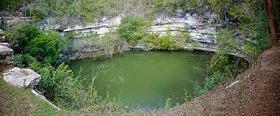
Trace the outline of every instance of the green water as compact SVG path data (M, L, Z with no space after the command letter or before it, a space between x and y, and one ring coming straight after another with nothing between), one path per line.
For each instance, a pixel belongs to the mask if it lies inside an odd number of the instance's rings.
M70 67L74 72L76 74L82 69L81 75L83 79L83 86L90 86L93 78L95 79L94 86L100 95L105 96L107 91L109 91L110 96L117 98L124 104L130 107L139 107L147 109L164 108L167 98L171 98L173 105L184 102L185 92L186 91L192 92L196 82L202 82L206 76L207 70L207 65L209 58L209 56L202 53L178 52L147 52L136 51L132 52L128 52L124 54L115 56L113 58L100 61L92 60L81 60L71 61Z

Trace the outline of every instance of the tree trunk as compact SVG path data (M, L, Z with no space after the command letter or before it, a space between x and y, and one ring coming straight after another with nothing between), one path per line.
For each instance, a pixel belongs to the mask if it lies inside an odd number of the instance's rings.
M273 12L272 1L270 0L265 0L266 7L269 20L269 24L272 38L274 42L277 42L277 35L275 23L274 20L275 22Z

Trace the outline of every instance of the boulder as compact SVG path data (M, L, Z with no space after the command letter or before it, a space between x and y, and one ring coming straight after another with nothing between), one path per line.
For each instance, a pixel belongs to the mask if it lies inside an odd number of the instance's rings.
M11 69L4 73L3 74L3 78L7 83L17 87L28 87L32 88L39 83L39 82L41 78L41 76L32 70L30 69L21 69L17 67L15 67Z

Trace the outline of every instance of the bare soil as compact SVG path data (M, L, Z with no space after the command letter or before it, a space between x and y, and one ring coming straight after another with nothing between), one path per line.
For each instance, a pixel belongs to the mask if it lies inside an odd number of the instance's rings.
M4 116L4 114L8 113L6 112L7 110L7 99L6 95L0 92L0 116Z

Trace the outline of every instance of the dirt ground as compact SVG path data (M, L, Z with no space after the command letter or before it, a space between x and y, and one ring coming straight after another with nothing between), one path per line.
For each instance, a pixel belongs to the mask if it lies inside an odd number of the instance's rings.
M249 116L280 116L280 45L277 45L266 51L259 57L255 65L243 74L234 79L230 80L223 85L218 86L212 91L190 102L179 107L176 107L167 112L158 111L153 115L181 115L200 116L217 115L238 116L242 115Z
M4 116L5 113L6 115L7 108L7 104L6 100L7 102L7 97L2 93L0 91L0 102L1 100L0 105L0 116Z

